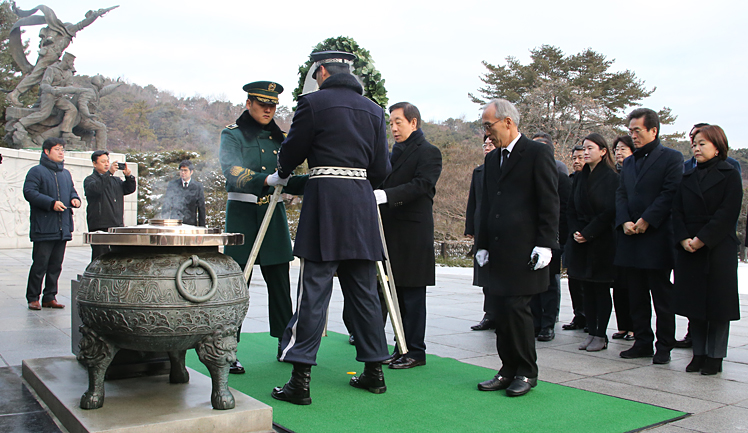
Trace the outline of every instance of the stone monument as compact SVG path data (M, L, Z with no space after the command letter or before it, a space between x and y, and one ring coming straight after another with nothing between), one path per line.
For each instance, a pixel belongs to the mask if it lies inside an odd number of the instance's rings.
M110 93L120 84L105 86L101 75L95 83L92 77L90 87L76 87L72 83L75 56L65 50L78 32L117 6L87 12L84 20L75 24L61 22L50 7L41 5L27 11L19 9L13 2L12 9L19 19L12 28L9 37L9 49L14 61L24 73L22 80L5 98L10 105L6 110L5 141L15 148L40 146L46 138L60 137L76 147L84 147L80 137L87 137L86 147L91 147L91 141L96 140L96 149L106 148L106 126L95 116L95 107L100 97ZM21 27L47 24L40 31L38 58L33 67L25 55L21 38ZM29 108L24 106L18 98L36 85L40 87L38 103Z

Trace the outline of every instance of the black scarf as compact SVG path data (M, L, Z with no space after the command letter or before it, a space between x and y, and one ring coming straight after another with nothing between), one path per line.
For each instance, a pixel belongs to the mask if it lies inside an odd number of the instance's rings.
M696 173L700 184L715 165L719 163L720 157L715 156L708 161L702 162L697 162L697 168Z
M411 133L409 137L403 142L394 144L391 156L391 164L394 164L396 160L400 157L406 148L412 143L419 141L424 135L420 128Z
M643 166L647 156L660 144L659 138L656 139L642 147L636 149L633 153L635 160L635 165L637 174Z

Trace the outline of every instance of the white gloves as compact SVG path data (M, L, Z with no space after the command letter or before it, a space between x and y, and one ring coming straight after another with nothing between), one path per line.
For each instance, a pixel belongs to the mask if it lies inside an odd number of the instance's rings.
M283 179L280 178L277 171L272 174L268 176L267 175L266 182L268 186L275 186L279 185L286 186L290 177Z
M487 263L489 258L489 254L488 250L482 249L480 249L476 252L475 257L476 261L480 267L482 267Z
M388 202L387 196L385 192L386 191L384 191L380 189L377 189L373 191L377 205L384 204Z
M543 268L549 265L551 261L552 257L552 252L550 248L546 247L540 247L536 246L532 251L531 256L531 262L537 253L538 259L533 270L538 270Z

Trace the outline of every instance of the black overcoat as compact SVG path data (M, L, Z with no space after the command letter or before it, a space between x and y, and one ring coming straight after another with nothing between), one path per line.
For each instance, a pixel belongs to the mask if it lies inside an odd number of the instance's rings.
M614 265L644 269L672 269L674 262L674 254L671 217L672 201L680 183L683 172L683 158L681 152L662 146L657 138L658 142L646 158L641 170L637 173L635 157L625 158L620 175L620 182L616 194L616 217L615 221L617 244ZM649 227L644 234L628 235L623 234L623 224L628 221L636 223L640 217L649 223Z
M534 247L558 248L559 198L557 188L558 176L552 149L548 145L532 141L522 135L515 145L504 167L500 170L501 149L492 150L486 157L480 228L478 232L477 248L489 250L489 262L490 280L487 289L489 294L500 296L521 296L539 293L548 290L549 278L548 269L530 270L528 264Z
M568 174L565 166L561 161L556 161L556 166L558 174L558 181L557 188L559 199L559 216L558 241L561 248L552 250L552 260L548 267L551 277L561 272L561 257L564 250L564 244L568 236L568 228L566 215L569 197L571 193L572 185L572 181Z
M568 275L579 280L598 282L612 282L615 277L615 269L613 264L616 248L614 222L616 210L615 199L619 181L617 172L603 162L599 162L594 170L590 170L589 165L585 165L582 171L574 176L572 191L567 209L567 217L569 232L567 254ZM588 241L583 243L577 243L572 237L577 231Z
M433 286L435 282L433 199L436 191L435 187L442 169L442 156L440 150L428 142L423 135L422 131L418 129L412 133L404 143L403 152L395 161L391 161L392 171L379 188L387 194L387 203L380 208L389 257L397 286L412 287Z
M167 186L167 190L163 200L162 210L162 214L165 218L180 219L186 224L197 226L205 226L206 224L204 189L203 185L194 179L190 179L187 189L183 187L183 181L180 177L169 182ZM251 240L245 239L245 243Z
M480 226L481 204L485 170L485 165L482 164L473 170L469 192L466 213L465 229L464 234L473 236L475 250L475 242L477 242L477 232ZM473 285L483 287L488 284L489 276L489 266L480 267L474 259L473 268L474 268L473 277Z
M375 199L372 186L381 184L391 170L387 140L385 115L382 108L362 95L362 87L352 75L341 73L327 78L318 91L300 97L290 130L278 155L278 174L284 179L307 158L309 167L339 167L362 168L367 170L368 181L342 178L312 177L307 184L293 252L296 256L315 261L331 261L357 259L379 261L384 259Z
M683 180L674 200L673 209L674 239L678 242L675 269L675 290L674 313L694 319L723 321L740 319L737 272L738 248L739 243L735 228L740 213L743 194L741 176L730 164L720 160L715 166L711 167L703 180L699 182L696 168L684 174ZM697 237L706 244L694 253L686 252L680 244L680 240Z

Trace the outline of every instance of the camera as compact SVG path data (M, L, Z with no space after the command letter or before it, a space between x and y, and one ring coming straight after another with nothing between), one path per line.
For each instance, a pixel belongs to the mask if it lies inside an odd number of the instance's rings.
M118 169L121 170L127 169L126 168L126 163L117 163Z

